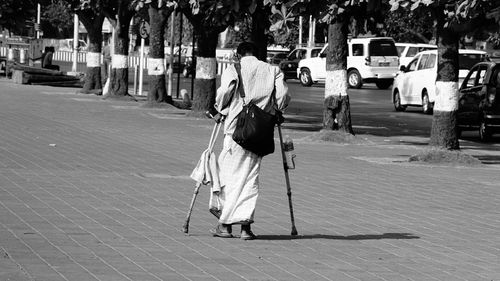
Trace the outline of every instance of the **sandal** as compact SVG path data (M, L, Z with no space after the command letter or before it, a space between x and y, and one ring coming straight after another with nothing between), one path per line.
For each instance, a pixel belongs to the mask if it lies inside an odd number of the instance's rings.
M240 239L245 240L253 240L257 238L257 236L251 231L242 231L240 237Z
M256 239L256 236L251 230L250 224L246 225L242 225L241 227L241 230L240 239L245 240L252 240Z
M230 232L226 230L222 230L220 229L220 225L216 225L218 226L214 229L211 229L210 232L214 237L227 238L232 238L233 236Z

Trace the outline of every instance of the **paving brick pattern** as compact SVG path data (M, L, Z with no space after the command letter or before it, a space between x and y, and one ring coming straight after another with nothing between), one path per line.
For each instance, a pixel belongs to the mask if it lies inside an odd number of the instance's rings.
M458 167L407 163L407 157L420 151L424 146L396 145L373 138L370 145L346 145L307 142L303 137L310 133L283 129L296 140L297 170L290 171L295 215L299 236L290 237L290 220L280 154L276 153L263 160L261 187L254 228L260 239L252 241L214 238L207 232L217 221L207 210L208 193L203 187L193 211L189 237L180 232L195 185L188 176L207 144L213 124L209 121L184 116L184 112L173 108L155 109L144 108L141 103L106 101L97 96L77 95L73 89L16 85L7 80L0 80L0 255L0 279L5 280L69 281L98 280L106 281L123 280L379 280L500 280L500 166L495 164L476 167ZM499 159L498 145L492 144L489 150L463 150L490 159Z

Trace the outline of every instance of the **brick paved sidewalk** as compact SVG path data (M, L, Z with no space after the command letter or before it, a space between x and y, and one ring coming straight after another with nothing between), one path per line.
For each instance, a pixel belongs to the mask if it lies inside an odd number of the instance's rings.
M464 143L464 151L494 164L474 168L411 164L407 158L424 148L425 140L400 138L384 139L367 136L372 145L342 145L327 143L311 143L303 140L309 133L284 129L296 141L297 169L291 172L294 209L299 236L290 236L290 221L280 155L276 153L263 160L262 189L258 204L254 229L260 239L252 241L213 238L207 232L217 222L207 210L208 191L203 187L193 212L189 237L180 231L195 184L188 176L207 144L212 125L211 121L185 117L183 111L172 109L147 109L136 103L104 101L98 96L76 95L72 89L16 85L0 78L0 279L5 280L138 280L496 280L500 280L500 158L497 145L492 144L489 150L479 149L472 143ZM399 145L400 139L413 145Z

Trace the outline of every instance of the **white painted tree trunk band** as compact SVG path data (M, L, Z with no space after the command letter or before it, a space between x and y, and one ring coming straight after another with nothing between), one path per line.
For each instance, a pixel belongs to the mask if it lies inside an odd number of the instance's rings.
M101 65L101 54L96 52L88 52L86 55L87 67L91 68L94 67L100 67Z
M112 57L112 68L115 69L119 69L128 68L128 56L125 55L115 54Z
M165 74L165 59L161 58L148 58L147 60L147 64L148 74L151 75L161 75Z
M199 79L214 79L216 78L217 62L215 57L211 58L197 57L196 66L196 78Z
M434 107L434 111L448 111L446 112L456 111L458 108L458 82L450 82L436 81L436 95Z
M347 77L347 70L334 70L332 71L326 71L325 88L325 98L332 96L347 96L347 90L348 86Z

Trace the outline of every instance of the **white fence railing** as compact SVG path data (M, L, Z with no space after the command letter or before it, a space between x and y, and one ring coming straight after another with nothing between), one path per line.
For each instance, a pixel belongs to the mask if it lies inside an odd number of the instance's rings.
M69 51L56 51L53 56L53 62L73 62L73 52ZM223 59L217 59L217 74L221 75L226 68L233 63L232 61ZM137 55L129 55L128 60L128 65L132 68L139 67L140 63L140 57ZM77 63L86 63L86 52L77 52ZM8 47L0 47L0 56L6 57L8 52ZM144 61L144 69L147 69L147 54ZM79 71L84 71L81 66L78 66L77 69ZM102 62L102 56L101 59Z

